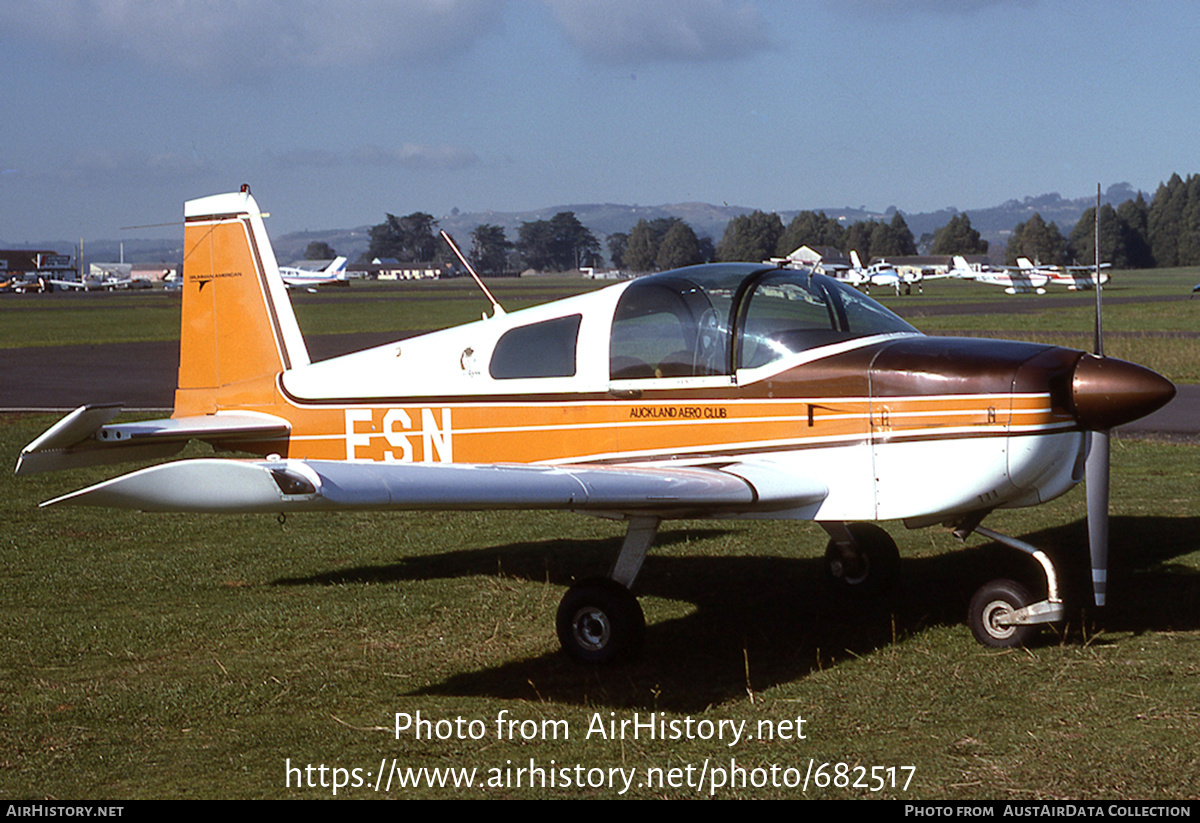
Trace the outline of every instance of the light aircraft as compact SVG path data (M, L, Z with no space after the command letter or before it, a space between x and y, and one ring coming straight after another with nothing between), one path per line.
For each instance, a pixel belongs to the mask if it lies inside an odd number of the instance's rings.
M1096 287L1095 266L1046 266L1035 264L1027 258L1021 257L1017 259L1019 271L1035 273L1047 276L1050 285L1065 285L1070 290L1090 290ZM1107 284L1109 280L1109 275L1101 273L1100 278L1101 285ZM1112 264L1102 263L1099 268L1108 268Z
M324 269L317 271L311 271L296 267L279 267L280 276L287 288L306 288L312 291L312 287L328 285L348 285L345 268L348 259L339 255Z
M22 294L32 292L41 293L52 289L51 282L40 276L35 277L19 276L0 281L0 292L9 292Z
M90 291L97 290L107 291L133 289L136 284L131 275L106 273L97 275L87 275L81 280L60 280L56 279L51 281L55 286L62 289Z
M156 511L281 513L316 510L560 509L625 520L628 533L608 575L571 585L557 609L557 632L564 650L581 661L606 662L636 651L645 630L641 608L631 589L662 520L670 518L814 519L828 534L826 573L846 593L886 590L899 570L897 545L883 529L860 520L899 520L911 528L950 522L964 540L972 531L1038 558L1045 578L1038 598L1013 580L990 581L975 594L967 621L979 641L998 648L1025 643L1038 625L1064 617L1056 568L1037 548L980 525L994 508L1034 506L1067 492L1086 475L1095 600L1102 605L1106 586L1107 430L1159 408L1174 395L1174 385L1150 370L1114 359L1035 343L927 337L881 305L825 275L756 263L704 265L664 272L508 314L486 292L494 312L475 322L316 363L310 362L257 205L247 187L185 204L185 253L179 382L170 419L111 424L118 406L85 406L73 411L24 448L16 474L171 456L192 438L258 455L255 459L202 458L160 463L45 502Z
M850 252L851 264L850 269L844 272L844 279L855 286L863 286L864 290L868 295L871 286L894 288L897 297L899 295L902 279L896 269L882 261L864 268L856 249Z
M1045 294L1045 287L1050 281L1050 275L1035 269L1012 268L996 269L984 267L974 268L961 256L953 256L954 266L947 272L950 276L968 279L988 285L1002 286L1009 295L1025 293Z

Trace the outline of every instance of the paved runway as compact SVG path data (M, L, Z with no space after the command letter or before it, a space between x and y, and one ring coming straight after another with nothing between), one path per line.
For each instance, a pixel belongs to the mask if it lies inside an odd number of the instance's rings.
M160 342L42 347L7 350L4 365L0 372L0 407L7 409L39 409L68 410L87 403L118 403L129 409L171 409L178 368L178 342ZM1160 436L1173 439L1200 440L1200 385L1181 385L1175 400L1156 413L1119 429L1118 433L1140 436ZM395 332L339 335L317 335L306 338L312 359L319 360L396 340Z

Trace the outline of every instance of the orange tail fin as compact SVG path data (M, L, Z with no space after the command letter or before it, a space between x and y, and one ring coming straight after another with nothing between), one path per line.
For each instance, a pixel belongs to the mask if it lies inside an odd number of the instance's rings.
M180 366L174 416L206 414L219 410L270 402L274 396L274 382L278 372L309 364L309 357L258 208L246 185L240 192L212 196L186 202Z

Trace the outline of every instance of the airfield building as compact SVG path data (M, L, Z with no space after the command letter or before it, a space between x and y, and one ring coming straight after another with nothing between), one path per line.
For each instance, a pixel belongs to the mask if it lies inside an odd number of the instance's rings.
M74 279L76 272L70 255L62 255L53 251L37 250L0 250L0 270L5 278L22 276L42 277L48 279Z

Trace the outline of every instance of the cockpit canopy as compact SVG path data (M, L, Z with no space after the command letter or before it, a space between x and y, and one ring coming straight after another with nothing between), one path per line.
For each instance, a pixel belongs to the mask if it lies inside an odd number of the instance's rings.
M719 264L678 269L644 277L632 282L620 297L614 314L610 344L610 376L612 380L725 375L740 369L757 368L805 350L855 338L892 333L917 333L916 329L878 303L830 277L803 270L768 268L752 264Z

